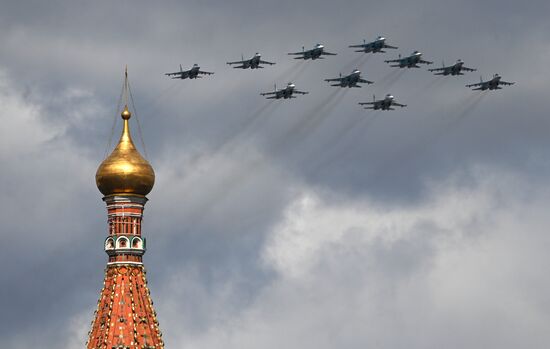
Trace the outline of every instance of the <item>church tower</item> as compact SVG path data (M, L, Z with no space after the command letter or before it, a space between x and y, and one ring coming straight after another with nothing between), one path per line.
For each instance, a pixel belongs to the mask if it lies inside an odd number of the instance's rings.
M104 248L108 258L103 285L86 347L88 349L153 349L164 348L164 344L147 284L142 258L146 250L146 240L142 235L142 221L144 206L147 201L146 195L152 190L155 179L153 168L138 152L132 140L129 125L131 114L127 107L128 79L126 72L124 88L126 104L121 114L123 125L121 137L113 152L100 164L96 174L96 183L100 192L104 195L103 199L107 207L108 234L104 241Z

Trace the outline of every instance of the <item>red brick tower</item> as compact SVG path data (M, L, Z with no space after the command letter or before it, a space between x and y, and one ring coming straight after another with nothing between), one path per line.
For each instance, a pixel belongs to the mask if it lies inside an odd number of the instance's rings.
M150 349L165 348L146 280L146 274L142 261L142 257L146 250L146 241L142 236L141 224L146 197L153 187L155 176L152 167L139 153L133 143L129 128L129 121L131 114L126 106L121 115L123 122L123 131L119 142L113 151L100 165L96 174L96 183L103 196L107 206L108 220L108 234L104 244L108 259L103 286L87 343L87 349ZM124 92L127 97L128 84L126 75Z

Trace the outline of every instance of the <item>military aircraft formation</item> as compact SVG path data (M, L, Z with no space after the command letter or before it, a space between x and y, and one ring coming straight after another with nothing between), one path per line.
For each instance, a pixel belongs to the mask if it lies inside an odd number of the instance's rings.
M344 88L360 88L362 84L371 84L375 82L364 79L358 69L354 69L350 74L344 76L340 73L339 77L324 79L332 86ZM423 53L415 51L403 58L399 53L398 58L383 61L396 68L420 68L420 64L430 65L434 62L422 59ZM355 52L368 53L385 53L387 49L398 49L398 46L392 46L386 43L386 37L378 36L375 40L368 42L364 39L362 44L349 45L349 48L356 48ZM380 110L384 111L393 110L397 107L406 107L406 105L398 103L393 95L388 94L382 99L377 100L373 94L373 102L360 102L359 105L365 106L364 109ZM288 55L297 56L293 59L310 60L324 59L326 55L335 57L336 53L327 52L323 44L319 43L307 51L303 45L302 51L288 53ZM259 93L269 99L289 99L296 98L296 95L304 95L310 92L297 90L294 82L289 82L286 87L278 90L275 84L274 91ZM433 68L428 71L441 76L453 76L464 75L464 72L473 72L477 69L466 67L460 58L456 63L448 66L443 63L441 68ZM252 57L246 60L242 54L240 61L227 62L228 65L238 69L260 69L267 65L273 65L277 63L261 60L261 54L257 53ZM514 82L508 82L501 80L501 75L495 74L490 80L484 81L481 76L480 82L466 85L466 87L481 91L502 89L502 86L514 85ZM193 79L202 78L202 75L213 75L213 72L201 71L199 65L195 64L191 69L184 71L180 64L180 71L164 74L174 79Z

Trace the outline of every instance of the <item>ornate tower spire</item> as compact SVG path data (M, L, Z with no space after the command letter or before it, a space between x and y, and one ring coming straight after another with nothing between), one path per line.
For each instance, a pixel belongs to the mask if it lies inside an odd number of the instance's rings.
M87 344L87 349L151 349L164 348L161 334L147 284L142 258L146 250L146 240L142 236L141 224L144 206L147 201L146 195L152 190L155 178L153 169L137 150L132 140L129 125L131 114L127 107L128 85L128 76L125 70L124 94L126 106L122 112L123 128L119 142L113 151L100 165L96 174L96 183L106 202L108 217L108 235L104 242L104 248L108 258L104 281Z

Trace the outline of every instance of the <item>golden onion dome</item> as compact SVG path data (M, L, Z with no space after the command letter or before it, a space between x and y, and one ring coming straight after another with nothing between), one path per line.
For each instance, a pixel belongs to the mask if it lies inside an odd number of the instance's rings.
M121 115L124 124L122 133L119 142L113 151L100 165L96 173L96 183L99 190L105 196L117 194L123 194L146 195L152 190L155 179L154 171L148 161L143 158L136 148L132 140L129 128L129 121L131 114L126 105Z

